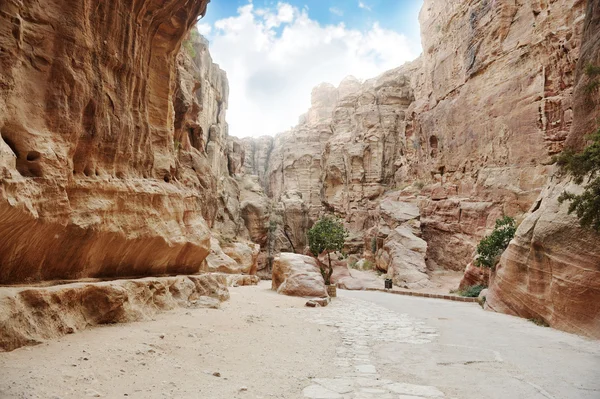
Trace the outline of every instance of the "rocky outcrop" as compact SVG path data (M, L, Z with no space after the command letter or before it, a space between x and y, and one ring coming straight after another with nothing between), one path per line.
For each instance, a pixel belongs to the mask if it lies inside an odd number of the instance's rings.
M25 345L33 345L68 334L74 333L92 326L146 320L150 319L158 312L181 307L191 308L202 307L218 307L221 302L229 299L229 293L224 283L226 279L217 276L204 275L200 276L152 278L93 283L77 283L48 287L0 288L0 351L9 351Z
M211 216L217 206L210 198L180 180L182 167L174 144L176 117L173 104L177 76L176 59L182 40L198 16L204 13L207 2L137 0L132 2L106 1L95 3L62 0L51 4L5 1L0 4L0 174L0 235L5 238L0 243L0 284L48 279L159 274L196 273L208 253ZM210 191L212 182L205 180L203 166L199 166L196 181L204 180L204 188Z
M245 141L245 148L251 153L248 172L257 175L267 194L275 200L283 218L283 230L291 251L302 253L306 244L305 232L323 213L334 213L343 218L351 233L347 246L348 251L375 260L377 252L382 269L394 259L407 259L405 271L412 276L402 280L404 284L427 285L427 270L440 268L462 271L472 259L477 244L503 214L521 218L536 201L551 171L551 157L561 151L573 123L573 89L576 77L573 72L579 56L585 10L581 0L561 0L553 2L525 2L519 5L502 2L444 2L425 0L420 17L424 52L418 60L364 82L349 77L337 87L322 84L313 90L312 105L297 127L270 140ZM418 225L410 229L411 237L407 240L407 230L382 224L382 203L390 191L398 191L419 205ZM387 229L392 238L377 237L378 231ZM376 240L376 249L370 248L372 239Z
M87 4L65 0L45 6L32 2L1 2L0 7L0 231L0 284L92 277L113 277L195 273L206 269L204 260L210 252L211 230L230 240L249 241L252 237L245 224L245 216L262 212L259 206L244 212L245 188L240 176L245 158L244 144L230 137L225 119L229 89L225 73L211 60L206 41L193 32L188 34L197 17L205 12L207 1L141 0L125 3L114 0Z
M260 245L248 242L234 242L230 243L224 242L221 244L217 238L211 238L211 251L206 260L208 271L212 273L244 274L249 275L255 275L258 267L258 258L260 251Z
M581 191L581 187L567 182L558 184L552 183L544 190L533 211L524 220L518 228L516 236L502 257L496 272L492 276L485 306L492 310L512 314L531 319L541 319L552 327L600 339L600 257L599 234L581 228L576 217L567 213L568 204L559 204L558 198L564 190L576 193Z
M492 275L492 279L487 297L486 306L490 309L529 318L542 320L552 327L600 339L600 239L600 235L590 230L582 229L575 215L568 215L568 203L560 204L557 199L564 190L577 194L584 188L574 184L568 176L554 176L548 179L547 185L518 229L515 237L502 257L496 272ZM584 71L588 65L600 65L600 5L595 1L588 1L581 55L575 75L576 82L573 105L574 122L567 141L570 147L576 150L581 149L584 144L586 135L597 130L600 111L596 105L600 99L600 93L586 89L591 79Z
M283 295L306 297L328 297L323 278L319 268L315 259L311 257L297 254L284 252L275 258L273 265L272 282L272 289Z

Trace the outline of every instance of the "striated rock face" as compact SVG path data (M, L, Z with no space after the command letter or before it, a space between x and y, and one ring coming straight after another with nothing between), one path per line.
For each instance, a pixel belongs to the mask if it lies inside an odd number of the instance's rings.
M541 319L553 327L600 339L600 238L599 234L581 228L575 216L567 214L568 204L559 204L557 199L564 190L578 194L584 189L572 183L569 178L555 176L547 180L547 185L518 229L515 237L504 254L492 279L486 303L490 309L529 318ZM600 5L595 1L589 1L582 42L582 51L575 75L576 79L573 107L574 123L567 141L574 150L582 148L586 135L598 129L600 93L586 90L590 80L584 71L588 64L600 65Z
M567 182L556 184L552 183L542 192L534 211L528 215L519 227L516 236L502 257L501 262L491 280L486 305L489 309L528 318L542 319L552 327L600 339L600 245L600 235L591 231L581 229L575 215L567 215L568 204L559 204L557 199L564 190L576 193L583 191L580 187Z
M416 100L411 109L413 116L412 141L416 150L409 164L423 180L430 176L440 184L428 194L429 201L425 201L422 221L425 239L429 242L429 260L445 267L461 271L467 263L478 240L501 214L518 215L525 213L538 196L548 174L547 164L551 155L560 152L573 121L572 90L583 25L584 5L581 0L567 0L551 2L526 1L519 5L508 2L441 2L427 0L420 15L424 51L418 73L413 76Z
M206 7L207 1L166 0L106 1L90 3L62 0L51 3L3 1L0 7L0 203L0 283L69 278L198 272L209 250L209 229L217 204L182 178L183 169L174 140L177 115L173 102L177 81L176 58L183 37ZM207 191L215 183L206 178L206 167L199 164L195 180Z
M67 334L71 334L95 325L122 323L149 319L158 312L179 307L219 307L221 301L229 300L229 293L224 284L226 279L218 276L204 275L200 276L152 278L95 283L78 283L42 288L0 288L0 351L9 351L25 345L32 345Z
M347 243L347 251L379 261L381 270L397 258L406 263L393 269L405 270L406 278L400 278L401 284L426 286L428 269L442 268L463 271L472 258L477 244L502 215L522 217L537 199L550 173L551 156L560 152L573 124L573 89L576 78L574 71L579 57L585 7L582 0L526 1L518 5L500 1L482 2L465 1L449 2L426 0L420 15L424 53L418 60L364 82L349 77L337 88L323 84L313 90L312 107L295 128L272 139L245 140L249 172L257 175L267 194L275 200L283 218L283 230L290 244L287 250L302 253L306 244L305 232L323 213L334 213L344 218L351 235ZM382 217L382 204L391 190L401 193L393 202L402 203L407 196L418 205L417 225L407 229L390 228Z
M230 240L249 242L261 227L251 223L252 233L246 227L246 220L263 218L261 198L249 200L241 176L245 153L243 143L229 136L225 118L229 88L225 73L212 62L205 39L187 33L198 17L205 12L207 2L137 0L127 3L112 0L91 4L62 0L46 6L30 1L21 2L9 1L0 3L0 236L0 285L44 280L196 273L207 268L203 261L211 251L211 230ZM244 261L230 270L256 271Z
M281 253L274 261L273 265L272 282L272 289L283 295L306 297L328 297L323 278L319 268L315 259L311 257L292 253Z

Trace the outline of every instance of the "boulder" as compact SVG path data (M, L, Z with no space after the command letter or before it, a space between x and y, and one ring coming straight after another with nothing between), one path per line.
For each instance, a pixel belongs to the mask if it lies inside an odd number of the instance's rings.
M208 271L213 272L233 274L247 274L251 275L256 273L260 246L257 244L246 242L223 243L223 248L218 239L213 237L211 240L211 251L206 260Z
M283 295L306 297L318 297L320 298L328 296L322 275L315 259L308 256L291 253L282 253L273 261L272 289Z

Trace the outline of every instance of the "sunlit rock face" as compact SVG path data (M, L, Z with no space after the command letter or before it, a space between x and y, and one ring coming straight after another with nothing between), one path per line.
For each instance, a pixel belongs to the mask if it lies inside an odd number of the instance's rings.
M519 216L526 212L537 197L546 180L551 155L560 152L573 122L572 96L575 66L579 55L584 13L584 2L572 0L551 2L526 1L520 6L500 1L478 2L469 1L453 2L426 1L420 15L424 51L421 60L421 67L414 76L415 102L411 111L413 115L413 147L417 149L410 164L416 176L426 181L432 178L439 186L426 187L425 195L430 198L422 204L424 235L429 244L429 260L447 268L462 270L472 256L476 243L501 214Z
M539 196L551 171L551 157L561 151L573 125L575 69L579 57L586 5L580 0L548 2L527 1L519 6L497 1L478 2L472 1L446 2L426 0L420 16L424 52L419 59L364 82L348 77L337 88L324 84L314 89L311 109L302 117L297 127L272 139L245 140L248 173L257 175L267 194L279 203L290 251L305 252L307 230L323 213L334 213L343 218L351 233L346 249L374 260L386 244L379 235L382 225L382 200L391 192L399 192L401 197L412 197L419 209L417 238L425 240L426 247L413 245L417 254L425 249L425 269L440 268L462 271L472 260L477 242L494 226L497 218L506 215L522 218ZM420 261L413 271L427 275ZM391 240L387 247L388 257L392 246Z
M243 189L236 180L245 157L243 144L229 137L225 120L228 91L226 75L211 61L206 41L191 38L181 47L197 17L205 12L207 1L153 0L82 2L63 0L51 3L3 1L0 5L0 246L0 280L2 284L42 280L194 273L205 268L204 260L210 251L210 229L242 239L249 237L240 208Z
M570 178L555 175L549 178L543 191L517 231L516 236L502 257L496 273L492 275L492 279L486 305L491 309L528 318L541 319L553 327L600 339L600 235L590 230L581 228L576 217L567 213L568 203L560 204L557 199L564 190L577 194L584 189L574 184ZM581 55L575 71L575 86L573 100L574 122L566 143L576 151L585 145L585 137L598 129L600 110L596 105L600 99L600 92L590 92L587 88L591 80L584 70L589 64L600 65L600 4L590 0L587 5L585 27L582 38Z

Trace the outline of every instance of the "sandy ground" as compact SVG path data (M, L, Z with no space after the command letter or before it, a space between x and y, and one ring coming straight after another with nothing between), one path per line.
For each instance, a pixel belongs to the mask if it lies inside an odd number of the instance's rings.
M180 310L161 314L153 321L96 328L37 346L0 354L0 398L74 398L97 397L237 399L253 398L322 399L600 399L600 342L538 326L523 319L485 311L477 304L409 297L376 292L339 291L339 296L326 308L305 308L303 299L280 296L269 290L269 283L262 283L257 287L231 288L231 300L219 310Z
M191 398L214 399L247 398L301 398L303 388L309 385L311 377L328 375L327 359L334 355L338 337L334 328L305 322L312 309L304 307L306 300L281 296L271 291L269 283L262 283L259 287L231 288L231 300L223 304L221 310L205 309L180 309L159 315L152 321L95 328L34 347L22 348L9 353L0 353L0 398L76 398L95 397L118 398Z

